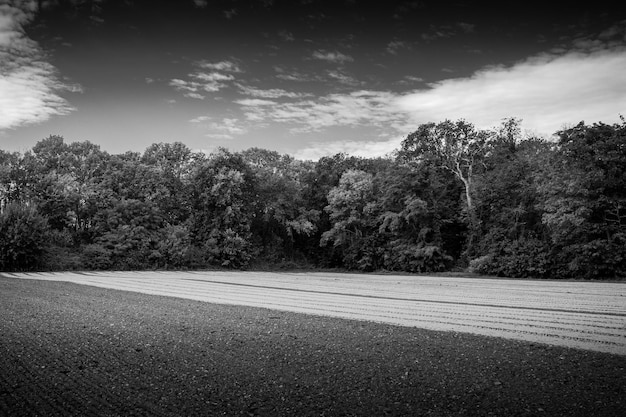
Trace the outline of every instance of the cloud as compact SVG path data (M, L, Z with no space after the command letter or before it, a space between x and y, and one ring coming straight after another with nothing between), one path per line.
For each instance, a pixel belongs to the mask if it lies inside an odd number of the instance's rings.
M265 105L253 103L242 109L248 121L283 125L293 135L323 132L322 138L294 154L301 159L313 159L341 152L364 156L381 156L398 147L402 138L424 123L463 118L481 128L495 128L507 117L521 117L525 129L543 136L548 136L563 128L581 121L610 123L619 122L619 115L626 107L626 47L608 47L605 43L603 50L596 45L589 51L572 50L561 54L544 54L532 57L511 66L486 67L466 78L453 78L429 84L424 88L404 93L385 91L358 90L345 94L333 94L289 100ZM418 83L419 78L406 78Z
M395 128L403 124L406 115L398 111L394 104L396 97L395 93L375 91L360 90L347 94L332 94L314 99L304 99L288 102L276 103L272 106L257 106L244 108L244 112L248 120L261 120L269 122L291 124L291 133L317 132L327 128L341 126L353 127L368 126L376 129Z
M306 74L304 74L298 71L294 70L287 71L287 70L279 66L275 66L274 69L277 73L276 78L277 78L289 81L304 82L308 82L316 80L316 78Z
M397 83L402 84L408 84L423 83L424 81L424 79L420 77L412 76L408 75L410 76L405 76Z
M312 58L329 62L341 64L354 61L354 59L350 56L343 54L339 52L331 52L321 51L317 50L312 54Z
M430 26L430 32L422 34L422 39L427 41L431 41L439 39L451 38L457 35L463 35L473 33L476 25L464 22L459 22L453 25L443 25L437 27L433 25Z
M231 61L222 61L214 63L203 61L198 61L193 65L199 69L187 75L190 78L186 80L178 78L173 79L168 83L186 97L200 99L206 98L205 93L209 93L216 92L229 86L231 81L235 81L235 77L231 74L242 72L238 65Z
M400 49L411 49L411 47L409 43L402 41L396 40L394 40L388 43L386 48L387 52L394 55L397 54Z
M40 123L55 115L66 115L75 109L59 94L66 92L83 92L80 85L65 82L59 78L56 68L44 60L44 54L39 45L27 36L23 27L33 16L37 4L32 1L14 1L9 4L0 4L0 129L6 129L13 128L27 124Z
M473 33L475 29L476 25L464 22L458 22L457 25L464 33Z
M193 74L193 77L204 84L203 88L207 91L218 91L223 85L222 81L229 81L234 80L233 76L228 74L224 74L217 72L213 72L209 73L199 73Z
M241 90L242 94L260 98L267 98L274 99L282 97L291 98L299 98L308 96L307 94L303 93L290 92L282 89L261 89L244 85L237 82L237 87Z
M240 68L238 64L232 61L225 60L227 61L221 61L213 63L205 61L199 61L196 65L203 69L208 69L218 71L233 72L237 73L244 72Z
M243 106L258 106L275 105L276 103L275 101L260 99L240 99L242 100L237 100L234 102Z
M355 156L366 158L373 158L388 155L399 148L403 137L398 136L391 139L380 141L362 141L350 140L346 141L320 142L313 142L308 146L294 153L294 158L302 160L318 160L322 157L335 155L339 153L344 153Z
M357 86L361 84L358 80L353 77L342 72L340 71L332 70L327 73L329 77L337 81L342 84L350 86Z
M626 108L626 48L594 51L590 53L572 52L561 55L542 55L531 58L510 67L490 67L477 72L472 77L445 80L430 85L428 90L419 90L397 98L396 105L414 120L419 122L464 118L480 127L493 127L504 118L512 116L522 118L526 127L543 134L549 135L562 128L564 124L573 124L583 120L590 122L617 120L618 114Z
M289 42L295 41L295 39L294 35L290 32L285 30L282 30L278 32L278 36L284 41Z
M232 139L236 135L246 134L248 130L241 126L241 124L237 118L224 118L218 122L205 123L212 119L210 116L201 116L189 121L193 123L202 124L202 128L207 129L207 133L203 136L215 139Z
M208 4L208 0L193 0L194 3L196 7L201 8L206 8Z
M202 123L211 119L211 117L207 116L200 116L193 119L189 120L190 123Z

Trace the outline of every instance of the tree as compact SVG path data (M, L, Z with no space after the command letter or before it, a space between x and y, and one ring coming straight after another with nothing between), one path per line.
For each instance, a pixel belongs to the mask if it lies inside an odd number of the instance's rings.
M328 205L324 208L329 215L332 226L330 230L324 232L321 237L320 245L324 246L332 242L334 247L341 249L344 265L349 268L365 270L372 270L379 267L379 259L382 255L379 245L376 245L376 229L377 207L374 197L374 176L364 171L351 169L344 172L339 181L338 186L331 189L328 194Z
M419 165L432 164L451 173L463 184L465 200L465 217L469 227L469 232L465 254L470 256L475 241L479 234L479 220L476 214L474 199L475 189L475 178L481 168L490 142L494 132L482 130L477 130L474 125L463 120L454 121L446 120L437 124L429 123L421 125L402 142L398 157L402 161Z
M549 277L552 272L552 252L547 235L547 230L542 221L542 211L538 206L541 199L538 189L538 177L548 164L552 151L550 143L542 139L513 137L506 130L500 130L491 145L485 161L485 169L476 180L476 211L480 222L481 232L472 254L473 259L469 264L475 272L499 276L544 278Z
M197 168L191 179L191 194L192 214L190 220L190 233L193 243L201 250L206 261L211 264L229 267L246 267L253 256L250 228L254 211L255 181L253 172L241 156L229 152L225 150L221 150Z
M0 215L0 270L10 271L18 271L35 269L43 265L43 258L46 252L48 236L48 225L46 219L38 212L36 207L17 203L9 203Z
M18 153L11 153L0 150L0 213L3 212L6 205L13 201L17 200L16 195L16 190L17 186L15 172L17 166L19 165L21 157Z
M552 243L559 252L558 261L561 267L558 273L564 276L577 276L603 278L626 275L626 123L623 119L621 124L610 125L599 123L588 126L582 122L575 127L558 132L559 139L549 164L545 168L539 180L540 206L543 211L542 222L548 228Z
M147 148L141 159L142 164L152 170L161 186L153 188L158 191L152 197L165 216L169 224L176 225L184 223L190 215L190 208L188 202L189 182L195 156L187 146L179 142L173 143L162 143L154 144Z
M317 230L316 223L319 217L320 211L307 207L303 199L303 177L311 168L312 164L296 160L288 155L281 155L275 152L257 148L252 148L239 153L251 168L255 175L256 193L255 212L251 226L254 243L262 248L260 255L267 262L281 263L292 260L296 256L301 259L305 257L304 252L296 250L296 241L303 238L307 238L315 234Z
M438 166L452 173L462 182L465 192L465 199L468 219L472 226L476 226L476 222L474 202L474 180L476 172L483 160L491 135L490 131L476 130L472 124L462 120L455 122L447 120L438 124L430 123L419 126L417 130L409 135L402 143L399 155L402 160L419 162L425 160L431 160Z
M397 162L376 176L376 187L378 191L378 203L380 210L378 218L378 232L385 241L384 269L417 272L440 271L448 267L453 259L448 252L459 255L457 233L465 231L465 227L457 222L460 188L448 172L439 172L428 165L415 169Z

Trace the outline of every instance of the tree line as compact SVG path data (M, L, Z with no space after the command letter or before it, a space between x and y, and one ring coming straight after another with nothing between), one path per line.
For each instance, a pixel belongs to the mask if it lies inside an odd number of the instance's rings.
M382 158L359 158L341 153L312 163L258 147L235 153L222 148L212 154L194 153L183 143L154 143L142 153L109 154L88 141L67 143L59 136L49 136L24 153L0 151L0 271L59 270L247 268L341 268L360 271L434 272L465 268L477 273L509 277L613 279L626 276L626 122L582 124L557 132L555 141L522 135L520 120L511 118L495 129L482 130L463 120L424 124L407 136L393 156Z

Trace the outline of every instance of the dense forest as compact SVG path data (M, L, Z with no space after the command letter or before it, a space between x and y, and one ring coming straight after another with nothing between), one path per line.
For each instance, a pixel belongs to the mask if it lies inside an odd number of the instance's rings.
M313 162L300 160L268 150L256 148L236 153L221 149L209 155L194 152L181 143L155 143L142 152L111 155L89 141L66 143L61 136L49 136L24 153L0 151L0 271L59 270L249 268L343 268L348 270L427 272L466 269L476 273L510 277L612 279L626 277L626 120L618 124L581 124L558 132L552 140L523 136L519 119L507 119L497 128L483 131L463 120L424 124L411 133L391 157L369 159L340 154Z

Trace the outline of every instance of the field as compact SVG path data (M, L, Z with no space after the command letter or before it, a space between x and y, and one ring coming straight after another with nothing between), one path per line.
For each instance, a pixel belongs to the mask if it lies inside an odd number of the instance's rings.
M495 279L320 273L212 272L119 272L71 273L5 274L9 276L42 280L57 280L107 288L183 298L214 303L251 306L302 313L371 321L436 330L455 331L559 345L626 355L626 284L620 283L509 280Z
M104 272L94 273L0 274L0 415L490 415L618 415L626 405L626 285L617 283L534 281L379 275L204 272Z

